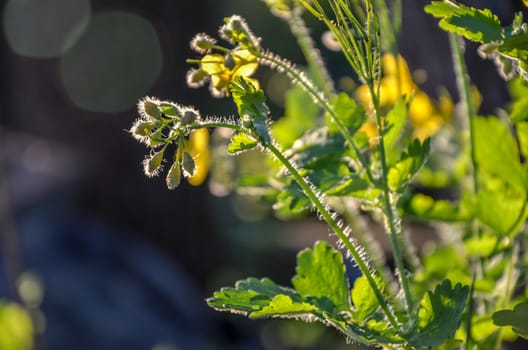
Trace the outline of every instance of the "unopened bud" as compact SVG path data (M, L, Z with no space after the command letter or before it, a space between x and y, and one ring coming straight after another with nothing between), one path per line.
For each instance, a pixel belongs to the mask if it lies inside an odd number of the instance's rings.
M169 190L172 190L179 186L181 182L181 170L180 165L176 160L171 166L167 174L166 179L166 184Z
M143 101L143 107L145 114L154 119L160 119L162 115L162 113L159 108L157 103L154 102L150 100L147 100Z
M196 170L196 166L195 162L193 158L189 153L185 152L184 153L183 155L182 166L185 178L186 177L190 177L194 175Z
M160 170L163 159L164 152L164 148L151 156L145 159L143 163L144 167L144 171L147 176L151 177L157 175L159 170Z

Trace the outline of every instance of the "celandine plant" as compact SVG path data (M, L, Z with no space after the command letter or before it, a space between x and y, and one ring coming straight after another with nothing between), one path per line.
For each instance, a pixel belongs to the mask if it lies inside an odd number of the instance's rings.
M283 218L315 211L339 242L338 250L322 240L299 253L292 286L280 286L269 279L248 278L215 293L207 302L214 309L238 313L252 318L275 317L315 321L334 327L352 341L388 349L500 349L505 341L514 341L518 336L528 338L527 243L525 224L528 212L528 112L528 27L519 13L512 24L504 27L491 11L472 8L450 1L432 1L424 10L440 20L440 27L449 33L460 98L456 109L447 94L441 94L437 102L419 89L396 45L401 21L401 1L364 0L264 0L273 13L288 23L309 64L304 70L264 48L261 39L255 36L241 16L228 17L218 31L222 43L206 34L197 34L190 44L199 57L187 61L194 66L187 75L188 84L193 88L208 84L213 97L230 97L237 107L238 117L204 117L194 108L148 97L138 103L140 117L131 128L131 134L152 150L143 163L147 176L158 175L168 158L167 187L174 190L185 177L194 185L204 181L209 166L208 129L230 130L227 153L233 155L258 150L275 161L263 166L259 174L238 179L238 188L272 203ZM495 116L477 116L478 98L467 76L462 39L481 43L480 54L495 61L503 77L509 81L513 102ZM325 42L330 49L341 51L359 84L353 91L337 92L303 21L302 15L311 15L326 24ZM264 93L252 75L263 65L286 75L295 84L286 95L285 116L273 123ZM402 216L437 224L442 234L433 248L416 254L402 224ZM377 243L364 228L359 210L382 222L389 238L395 270L389 272ZM417 187L449 189L458 200L441 200L410 190ZM351 283L347 277L344 259L351 259L362 275Z

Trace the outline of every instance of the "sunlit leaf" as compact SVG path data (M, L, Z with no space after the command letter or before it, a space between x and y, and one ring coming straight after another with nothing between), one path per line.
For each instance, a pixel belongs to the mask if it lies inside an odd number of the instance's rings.
M422 194L415 194L407 201L403 205L406 214L414 216L421 219L442 221L447 222L467 221L475 216L474 203L471 203L468 198L463 198L458 204L448 200L436 200L429 196Z
M250 278L237 282L234 288L224 288L214 293L212 298L207 299L208 305L220 311L230 311L235 313L239 313L250 316L252 312L259 311L270 304L273 299L278 295L286 295L296 299L300 298L294 290L277 285L271 280L267 278L260 279Z
M294 302L291 297L287 295L279 294L273 298L269 304L258 311L251 312L251 318L264 317L283 315L294 315L305 314L317 311L317 308L313 305L303 302Z
M315 128L320 108L316 105L308 94L299 86L295 86L286 93L285 100L285 107L284 116L272 124L273 135L278 142L285 147L289 147L308 130Z
M332 313L336 311L350 310L349 295L349 288L345 265L344 266L342 255L332 247L323 241L319 241L315 245L313 249L306 249L299 253L297 260L296 276L291 280L295 288L305 299L310 298L314 298L314 303L320 307Z
M510 119L511 117L512 122L517 122L524 121L528 120L528 97L521 99L514 102L512 106L512 110L510 114Z
M253 148L258 144L257 140L248 135L244 133L237 133L232 137L227 150L229 154L235 155Z
M519 153L517 144L510 131L499 119L492 117L477 117L474 121L475 154L479 172L484 172L491 175L497 176L511 184L521 188L526 188L526 179L519 160Z
M444 280L433 292L429 291L424 297L421 302L417 315L419 321L415 327L408 335L407 339L410 344L417 348L435 348L443 344L447 339L452 338L460 324L462 318L462 314L469 294L469 287L456 284L453 289L450 280Z
M341 93L330 102L333 109L338 118L352 136L356 132L366 120L366 114L362 107L357 105L358 104L345 93ZM339 129L335 122L327 112L326 114L327 124L331 133L338 133Z
M362 276L355 280L353 288L351 294L353 304L355 308L354 312L354 316L357 321L361 323L368 317L374 313L379 306L379 303L366 277Z
M390 188L396 191L401 191L423 165L427 158L429 151L429 139L426 139L422 145L419 140L414 140L409 146L406 152L401 155L401 159L389 169L388 177L388 181Z
M397 141L400 136L403 129L405 125L407 118L407 106L404 99L400 98L396 103L391 111L387 114L386 119L386 131L384 135L384 144L387 151L391 149Z
M464 37L469 40L476 41L482 43L488 43L500 40L502 37L502 31L501 24L497 16L487 9L479 9L449 2L438 1L434 1L425 7L425 11L437 18L441 19L439 24L441 28L447 31L455 33Z

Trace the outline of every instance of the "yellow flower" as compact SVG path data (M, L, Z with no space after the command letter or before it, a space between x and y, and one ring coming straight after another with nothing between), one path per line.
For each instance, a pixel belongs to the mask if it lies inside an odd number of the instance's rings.
M448 96L441 96L437 106L432 99L415 84L408 66L404 58L400 56L396 57L390 54L385 54L382 58L382 64L384 75L379 84L380 93L379 102L381 108L391 107L399 98L403 97L410 102L409 111L410 122L413 127L413 137L423 140L437 133L444 124L449 121L453 112L453 104L451 100ZM369 89L366 85L361 85L356 91L356 97L360 104L369 110L372 110L372 100ZM364 125L367 130L372 127L367 125L370 121Z
M194 186L199 186L204 182L208 174L210 164L209 141L209 133L207 129L198 129L190 134L186 149L194 160L196 169L193 175L187 178L189 183Z
M222 96L228 93L227 89L230 83L238 76L250 77L257 70L258 66L257 57L249 52L247 49L238 49L232 51L226 55L216 54L206 54L200 61L200 70L210 77L210 88L214 96ZM250 79L254 83L258 84L256 80Z

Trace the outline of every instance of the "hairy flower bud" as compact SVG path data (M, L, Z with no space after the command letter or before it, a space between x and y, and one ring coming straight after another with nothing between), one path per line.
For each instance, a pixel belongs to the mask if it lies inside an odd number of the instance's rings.
M180 165L176 160L171 166L168 171L166 177L166 184L169 190L172 190L179 186L181 182L181 169Z
M217 41L213 38L204 33L199 33L191 40L190 45L193 50L199 53L204 54L206 53L214 47Z
M145 174L150 177L156 176L161 168L162 163L163 161L163 157L165 149L163 149L146 158L143 162L144 170Z

